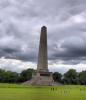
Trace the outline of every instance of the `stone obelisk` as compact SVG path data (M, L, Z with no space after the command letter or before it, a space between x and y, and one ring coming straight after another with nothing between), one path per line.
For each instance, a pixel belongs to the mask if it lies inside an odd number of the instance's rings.
M41 29L40 41L39 48L38 60L37 71L41 72L40 71L48 72L48 63L47 50L47 27L43 26Z
M32 79L31 80L24 83L24 84L35 85L52 85L53 81L52 72L49 72L48 69L48 61L47 46L47 27L45 26L44 25L41 29L40 41L39 46L38 60L37 69L32 75Z

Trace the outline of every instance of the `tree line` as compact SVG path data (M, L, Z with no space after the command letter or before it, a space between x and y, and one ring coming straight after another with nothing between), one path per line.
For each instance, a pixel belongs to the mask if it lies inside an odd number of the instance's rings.
M0 83L21 83L31 79L32 78L32 74L34 70L32 69L30 69L24 70L20 73L9 71L4 70L0 69Z
M53 74L53 78L55 82L59 82L64 84L73 85L86 85L86 71L78 72L75 70L74 69L70 69L70 70L66 72L66 73L62 75L62 74L58 72L54 72ZM0 83L20 83L24 82L28 80L31 80L32 76L32 74L35 70L34 69L30 69L24 70L20 73L9 71L4 70L0 69Z
M60 82L66 85L66 84L69 85L86 85L86 71L78 72L75 71L77 70L71 69L68 71L63 75L62 74L57 72L53 73L53 77L54 81L59 82Z

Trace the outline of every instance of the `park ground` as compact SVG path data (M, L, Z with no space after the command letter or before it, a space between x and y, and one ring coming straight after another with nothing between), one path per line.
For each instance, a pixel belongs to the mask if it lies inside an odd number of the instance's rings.
M74 86L70 85L61 86L57 86L53 87L54 86L48 87L43 87L45 86L39 87L31 86L27 86L12 84L0 84L0 100L86 100L86 86L76 86L78 85Z

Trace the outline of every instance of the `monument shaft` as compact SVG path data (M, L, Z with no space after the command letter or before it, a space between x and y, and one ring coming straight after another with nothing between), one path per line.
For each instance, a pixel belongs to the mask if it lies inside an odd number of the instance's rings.
M40 43L39 48L38 60L37 71L44 71L44 72L48 71L48 66L47 53L47 29L44 25L41 29Z
M39 46L38 61L37 70L33 72L32 77L33 78L29 81L25 82L25 84L36 85L52 85L53 83L53 81L52 72L49 72L48 69L48 61L47 46L47 29L44 25L41 29L40 42Z

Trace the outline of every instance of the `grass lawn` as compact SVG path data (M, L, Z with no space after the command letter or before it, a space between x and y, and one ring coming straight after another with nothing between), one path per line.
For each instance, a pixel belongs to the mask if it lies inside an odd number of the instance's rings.
M63 86L51 87L53 86L49 87L40 87L26 86L11 84L0 84L0 100L86 100L86 86ZM54 87L54 91L53 89Z

